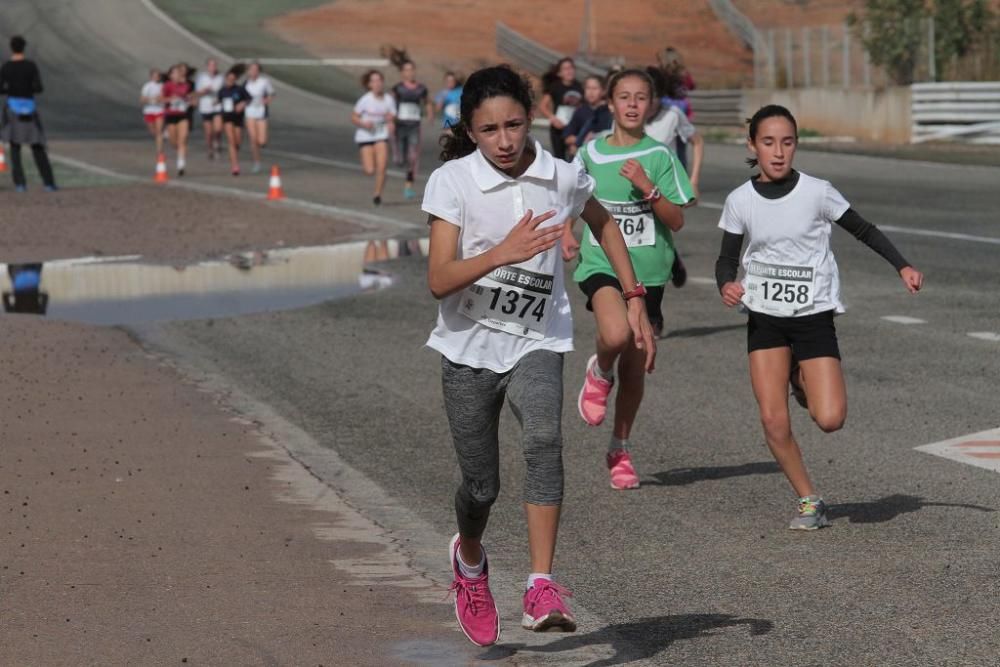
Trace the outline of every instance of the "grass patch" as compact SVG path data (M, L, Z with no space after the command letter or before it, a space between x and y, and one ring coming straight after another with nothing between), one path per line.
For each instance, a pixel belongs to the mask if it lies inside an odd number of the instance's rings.
M230 0L154 0L155 4L187 29L223 51L237 58L313 57L310 53L294 44L284 41L264 28L263 23L268 19L294 11L313 8L327 3L330 0L241 0L237 2ZM339 68L310 66L292 67L271 66L267 68L269 74L285 82L324 96L350 102L355 101L362 91L355 75Z

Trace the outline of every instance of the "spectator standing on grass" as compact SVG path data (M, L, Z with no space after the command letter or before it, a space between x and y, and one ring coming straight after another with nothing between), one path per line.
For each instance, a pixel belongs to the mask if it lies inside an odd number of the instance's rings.
M43 91L39 68L33 61L26 59L24 54L27 43L23 36L15 36L10 39L11 59L0 67L0 94L6 96L0 116L0 140L9 143L12 166L12 175L16 191L26 192L26 183L21 156L22 144L30 144L36 166L44 182L45 190L50 192L57 190L51 166L47 155L45 135L37 108L35 96Z

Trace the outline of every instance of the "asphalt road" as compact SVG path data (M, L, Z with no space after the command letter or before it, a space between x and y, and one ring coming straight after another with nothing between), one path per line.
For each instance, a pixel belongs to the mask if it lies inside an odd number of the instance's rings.
M833 528L805 535L784 530L793 508L791 491L764 446L746 371L743 317L722 307L713 286L699 281L666 293L667 330L633 440L642 489L624 494L609 490L602 459L610 428L587 428L576 415L574 402L594 327L574 290L578 351L567 355L565 420L567 493L556 574L572 590L585 623L577 635L535 638L512 627L502 645L480 656L504 664L867 665L993 665L1000 654L1000 553L1000 480L997 473L913 451L916 446L999 426L1000 342L970 337L971 332L1000 332L999 170L802 152L796 167L832 181L865 217L888 228L901 250L926 276L926 291L911 298L885 262L839 230L834 237L848 311L838 322L850 401L847 427L833 436L820 433L796 407L793 421L812 473L832 507ZM443 548L454 529L451 507L456 473L440 396L437 356L421 347L436 315L418 259L394 265L401 279L396 289L293 312L168 325L155 334L302 428L383 494L376 504L351 481L327 480L406 543L415 567L438 579L448 577ZM24 23L49 84L44 108L57 152L125 173L146 173L135 99L149 58L162 62L183 46L195 61L198 50L126 0L65 3L44 0L0 5L0 29ZM276 102L273 148L300 156L284 158L287 187L302 199L368 212L367 181L353 170L315 160L354 161L343 105L317 103L284 89ZM516 621L516 587L527 565L520 497L522 469L514 421L505 414L502 435L504 489L487 534L508 628ZM694 278L710 278L718 248L717 209L702 207L690 211L678 241ZM716 205L746 176L739 147L710 146L701 200ZM390 199L380 214L420 228L419 206ZM192 181L231 185L213 164L195 162L190 170ZM882 317L907 315L925 322L905 326ZM260 187L260 180L245 179L238 188ZM70 62L88 75L73 75Z

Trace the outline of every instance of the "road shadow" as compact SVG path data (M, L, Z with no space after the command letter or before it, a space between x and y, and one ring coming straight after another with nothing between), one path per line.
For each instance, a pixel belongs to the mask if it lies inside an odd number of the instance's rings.
M648 481L643 479L642 484L652 486L682 486L704 481L751 475L773 474L781 472L779 465L772 461L762 461L730 466L716 466L689 468L678 468L651 474L656 481Z
M665 650L676 641L710 636L714 630L745 626L752 637L770 633L774 625L769 619L740 618L730 614L686 614L643 618L625 623L613 624L589 633L571 634L544 645L530 646L520 643L496 645L477 657L484 661L504 660L518 654L537 653L556 653L574 650L590 646L610 646L615 655L588 663L586 667L607 667L651 658Z
M853 503L846 503L831 505L826 512L831 520L847 517L850 523L880 523L890 521L901 515L918 511L926 507L954 507L994 513L995 509L971 504L937 502L927 501L919 496L899 494L893 494L871 502Z
M660 339L683 338L691 338L702 337L718 333L734 330L747 328L745 323L741 324L714 326L696 327L674 330L668 332L660 336Z

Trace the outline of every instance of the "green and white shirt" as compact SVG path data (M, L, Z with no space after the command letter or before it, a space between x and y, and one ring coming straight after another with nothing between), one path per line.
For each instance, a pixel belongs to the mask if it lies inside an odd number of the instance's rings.
M651 181L669 201L682 206L694 200L693 190L685 171L670 148L645 135L637 144L625 147L609 145L606 136L587 143L579 152L576 159L596 182L594 195L615 218L626 240L637 279L647 286L662 286L670 280L675 252L670 230L654 214L651 203L642 199L646 193L641 192L619 172L628 159L637 159ZM581 243L580 260L572 278L578 283L596 274L615 275L607 256L588 228Z

